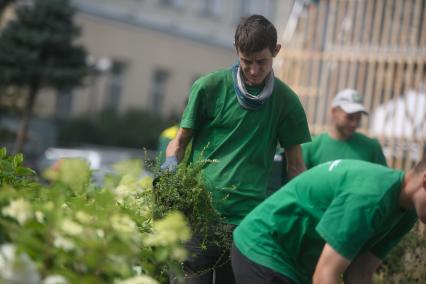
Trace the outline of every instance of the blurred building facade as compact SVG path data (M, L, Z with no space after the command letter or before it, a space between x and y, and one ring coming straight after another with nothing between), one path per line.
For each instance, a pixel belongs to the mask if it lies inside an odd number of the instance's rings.
M379 139L384 148L389 165L396 168L408 169L426 153L426 107L425 103L426 71L426 0L307 0L297 2L290 17L286 35L283 39L287 51L278 55L276 74L293 88L301 99L308 117L311 133L317 134L326 130L330 123L329 108L332 99L338 91L344 88L354 88L364 95L364 102L371 114L363 119L361 130Z
M164 116L180 113L193 81L201 75L216 69L230 67L237 57L233 44L234 31L240 18L253 13L262 14L276 24L279 30L284 26L293 1L261 0L155 0L148 1L136 0L73 0L77 8L76 23L82 28L81 42L88 50L90 54L89 60L93 67L94 72L88 79L85 87L75 90L71 93L57 96L53 93L46 93L38 98L35 109L40 114L46 116L55 114L67 117L94 115L99 111L107 109L118 112L124 112L129 109L147 109Z

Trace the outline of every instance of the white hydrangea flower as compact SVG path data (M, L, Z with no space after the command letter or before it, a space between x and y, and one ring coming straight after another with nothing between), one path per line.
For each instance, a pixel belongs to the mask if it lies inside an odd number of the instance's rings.
M136 223L127 216L125 215L115 215L111 217L111 223L113 228L117 231L121 233L128 234L136 234L138 233L138 229Z
M53 243L55 247L63 249L65 251L71 251L75 249L75 245L73 241L58 234L59 235L56 235Z
M84 224L88 224L94 219L91 216L86 213L82 211L76 211L78 212L74 215L76 215L76 219L80 222Z
M38 211L35 212L35 216L36 220L40 223L43 223L44 221L45 215L42 213L44 212Z
M3 215L12 217L18 221L20 225L22 225L28 220L33 217L33 213L32 209L31 204L26 201L25 199L21 198L19 198L19 199L11 201L9 205L2 210Z
M96 232L97 237L102 239L103 238L105 237L105 233L104 230L100 229L97 229Z
M156 245L163 246L172 245L183 242L187 241L191 236L191 232L187 223L182 213L178 212L173 212L164 218L158 221L154 222L153 226L153 230L152 234L148 235L144 242L148 245Z
M152 210L148 207L150 206L142 206L143 207L139 207L138 213L140 217L141 216L144 220L146 220L152 219Z
M117 280L116 279L115 284L159 284L159 282L152 278L146 275L139 275L141 276L137 276L123 280Z
M17 255L16 248L13 244L3 244L0 248L0 283L10 283L40 284L40 277L36 269L36 266L28 256L29 255L23 254Z
M118 185L114 191L114 193L118 202L121 203L122 203L123 199L132 195L133 193L134 195L133 191L132 187L131 187L127 185Z
M82 234L84 230L82 226L79 224L69 219L64 219L62 222L61 227L62 231L67 234L73 236L78 236Z
M54 203L50 201L48 202L47 202L44 204L44 208L49 211L53 210L54 208Z
M60 275L50 275L43 280L42 284L67 284L69 283L67 279L64 276Z
M182 247L175 247L172 249L171 256L172 258L179 261L185 261L188 255L187 250Z

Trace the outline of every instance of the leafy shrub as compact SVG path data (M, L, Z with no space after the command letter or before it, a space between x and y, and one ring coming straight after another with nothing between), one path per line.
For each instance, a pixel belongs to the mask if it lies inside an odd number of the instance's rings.
M227 234L223 225L225 223L223 218L213 205L212 196L210 192L205 187L202 175L202 170L206 164L215 161L199 160L189 165L185 165L185 163L180 163L175 173L163 172L158 169L154 171L158 177L155 182L154 191L155 200L154 213L154 217L158 218L162 218L171 210L176 210L182 212L186 217L193 231L203 234L203 240L202 247L206 246L206 242L210 239L218 240L218 246L227 246L230 242L226 239ZM214 233L215 237L209 235Z
M14 156L8 156L5 148L0 148L0 187L7 185L17 187L32 187L36 172L28 168L23 167L22 163L24 159L22 154L18 154Z
M175 211L170 211L160 219L154 221L152 217L152 178L148 176L143 178L139 177L142 166L132 162L123 163L116 167L122 172L109 178L105 186L98 187L90 183L90 171L87 162L77 159L63 159L44 174L52 183L47 186L39 183L31 170L22 168L22 155L7 156L6 151L1 149L0 166L8 171L0 170L0 222L2 238L0 261L0 283L40 283L41 279L58 283L91 283L150 283L167 282L167 271L179 272L179 265L187 255L182 243L190 238L191 233L183 215Z

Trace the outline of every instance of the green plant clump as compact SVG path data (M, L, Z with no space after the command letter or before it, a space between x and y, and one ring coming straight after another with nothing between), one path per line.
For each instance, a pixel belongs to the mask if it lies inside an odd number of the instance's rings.
M191 231L184 217L180 212L169 211L160 218L153 221L152 210L152 178L148 176L141 176L142 166L134 161L121 163L116 168L118 173L108 178L104 185L95 185L91 183L91 171L87 162L80 159L63 159L46 172L45 178L51 181L48 185L39 183L33 171L22 166L23 155L8 156L5 149L0 150L0 283L34 284L47 283L115 284L136 283L147 283L151 284L168 283L168 273L172 272L179 275L180 263L186 259L187 254L183 245L191 236Z
M175 173L165 172L158 170L154 170L158 178L155 179L153 192L155 201L154 212L154 218L161 218L171 211L179 211L183 213L187 219L193 231L201 234L203 237L202 247L205 246L207 241L211 240L215 240L216 244L223 247L230 245L224 225L224 219L214 206L211 192L205 187L203 179L202 170L206 164L215 161L203 160L198 160L191 164L180 163Z

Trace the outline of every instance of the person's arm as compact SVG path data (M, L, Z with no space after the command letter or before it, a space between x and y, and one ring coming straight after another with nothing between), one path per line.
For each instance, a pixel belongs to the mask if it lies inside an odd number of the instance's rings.
M189 143L192 137L193 131L192 129L188 128L179 128L178 132L176 136L173 140L171 140L166 150L166 158L172 157L176 157L177 161L181 161L184 155L186 147Z
M350 264L350 260L347 259L340 254L329 245L325 244L324 248L317 263L313 277L313 284L340 284L341 276Z
M358 256L349 266L346 271L344 275L345 284L367 283L366 284L372 283L372 279L374 273L381 263L381 260L371 253L369 251Z
M298 143L298 145L295 145L285 148L285 153L287 161L287 166L288 178L291 179L306 170L302 154L301 147Z

